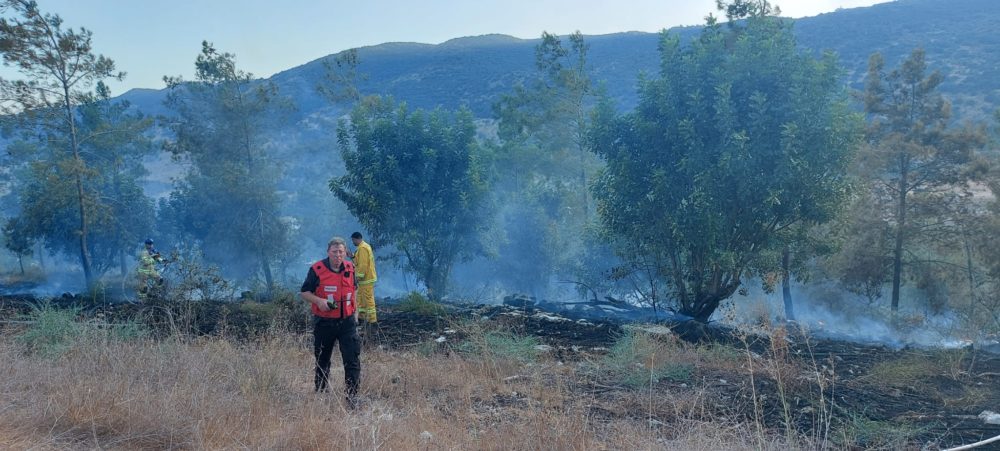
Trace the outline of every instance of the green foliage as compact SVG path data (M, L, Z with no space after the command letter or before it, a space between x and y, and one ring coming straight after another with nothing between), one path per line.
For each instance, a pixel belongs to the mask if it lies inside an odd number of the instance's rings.
M498 261L498 272L513 283L535 287L547 285L547 281L539 283L539 278L561 273L570 274L580 263L580 256L584 249L581 238L593 214L587 186L601 162L584 146L586 132L597 93L589 75L587 56L589 49L580 32L568 36L569 47L559 37L545 32L535 50L536 70L533 76L516 86L493 105L494 115L498 120L498 136L501 142L493 149L499 181L495 195L500 206L497 220L498 240L504 243L539 243L539 246L503 246L505 258ZM519 263L529 259L533 262L534 272L520 271Z
M834 218L849 190L845 173L859 135L859 117L849 112L836 58L828 53L818 60L798 50L788 24L774 17L750 17L741 27L725 28L709 24L698 38L683 48L677 38L665 33L661 43L661 74L640 84L640 105L630 114L618 115L607 101L599 105L590 137L592 148L608 164L592 186L603 230L626 262L634 264L641 258L658 266L652 272L667 282L678 311L706 322L721 302L734 294L744 278L777 270L782 249L793 238L786 233L793 225L822 223Z
M73 347L75 341L81 338L84 325L76 320L80 313L79 308L67 309L58 309L44 305L40 307L34 307L24 319L33 322L26 331L18 335L18 340L27 347L29 352L48 357L59 357Z
M86 91L97 82L98 97L107 98L107 89L100 81L109 78L121 80L125 73L115 72L114 61L94 53L91 45L92 33L85 29L64 29L62 19L57 15L41 13L35 1L17 0L4 3L4 12L11 12L14 16L0 18L0 44L4 65L15 69L23 78L15 80L0 79L0 96L5 100L0 106L6 115L4 121L16 125L26 141L36 142L44 153L31 159L31 179L21 184L20 196L26 217L16 223L25 229L21 234L44 239L58 251L74 247L79 256L87 287L96 281L92 259L92 227L102 230L108 229L104 210L109 206L99 188L102 169L94 160L86 141L101 135L97 131L88 129L89 123L77 115L75 107L95 100Z
M637 330L631 329L616 339L615 343L601 362L601 368L607 373L608 377L633 388L655 384L662 380L667 379L679 382L689 381L694 369L693 365L687 362L682 362L672 359L676 354L673 349L673 345L652 334Z
M81 318L81 310L77 308L57 308L47 304L34 306L30 312L22 318L29 325L24 331L18 334L16 338L30 353L49 358L58 358L78 346L85 346L100 342L115 341L130 341L148 337L148 329L139 322L132 320L113 323L98 321L84 322Z
M440 304L432 301L418 292L411 292L398 304L394 305L394 310L401 312L412 313L423 316L435 316L437 317L444 316L447 312L444 307Z
M34 240L28 232L27 228L20 224L20 219L15 217L9 219L3 223L2 230L2 234L5 248L14 253L18 258L21 275L25 273L23 262L25 256L31 255L34 244Z
M166 298L175 301L208 300L223 300L232 299L236 289L231 281L222 276L219 267L205 260L200 248L183 246L173 249L167 259L169 264L164 270L162 275L167 281L168 292Z
M921 428L904 422L893 422L873 420L862 414L854 413L849 416L841 424L837 426L832 434L835 442L842 447L854 449L887 450L903 449L921 432Z
M23 184L20 189L21 213L15 224L15 234L43 241L50 249L70 255L80 251L78 189L73 174L80 171L85 175L82 180L88 231L87 248L93 272L98 275L117 265L121 274L125 273L126 255L131 256L133 248L151 231L155 216L151 199L144 194L140 180L147 174L141 159L152 150L145 135L152 123L148 118L128 111L129 103L112 102L104 85L99 83L97 96L84 96L85 102L77 108L79 120L75 131L83 138L79 144L80 163L60 156L59 145L37 147L36 151L41 158L31 163L21 178Z
M926 241L948 242L951 247L963 234L962 206L967 205L971 198L967 183L970 178L968 163L973 161L973 152L987 141L982 128L969 125L955 129L950 127L951 106L937 90L945 78L937 71L928 74L924 50L917 49L896 69L886 72L883 57L877 52L870 57L863 98L865 109L870 118L866 132L869 144L862 154L867 179L871 180L875 200L890 219L887 225L893 236L891 308L898 310L904 266L914 267L916 253L911 244L922 238Z
M536 337L520 335L511 332L492 330L473 329L476 333L470 333L465 340L457 346L457 350L461 353L471 357L492 362L511 361L522 363L528 363L537 360L540 352L537 348L540 343Z
M217 52L209 42L203 42L202 51L195 62L196 80L188 83L178 78L167 78L169 93L165 104L178 115L170 125L176 139L167 146L176 155L190 158L193 164L191 171L178 183L162 213L173 225L177 234L200 242L208 259L217 262L239 261L256 263L233 271L239 275L262 274L267 287L273 287L272 262L296 253L290 226L282 222L280 211L281 199L277 191L277 182L280 178L280 163L271 158L268 152L267 133L280 119L285 106L273 83L253 81L253 75L236 69L235 54Z
M405 268L415 274L427 287L431 298L440 298L445 292L450 271L456 262L483 253L479 239L489 217L487 195L490 185L483 154L477 143L471 114L464 110L454 113L438 110L430 112L419 110L413 112L389 99L370 97L361 102L352 112L350 121L340 123L338 137L347 174L330 180L331 190L371 234L374 241L396 248Z

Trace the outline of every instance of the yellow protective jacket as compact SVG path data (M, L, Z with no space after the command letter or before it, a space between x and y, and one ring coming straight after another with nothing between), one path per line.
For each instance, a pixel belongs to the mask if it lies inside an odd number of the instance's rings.
M157 257L149 253L147 249L142 248L139 253L139 265L137 270L141 275L146 276L158 277L159 275L155 265L158 261Z
M353 260L355 267L358 286L374 284L377 279L376 269L375 269L373 252L370 246L367 242L362 241L357 247Z

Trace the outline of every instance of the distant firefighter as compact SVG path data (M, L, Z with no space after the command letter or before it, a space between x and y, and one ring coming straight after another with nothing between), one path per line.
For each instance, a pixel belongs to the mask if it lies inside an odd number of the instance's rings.
M354 232L351 236L352 241L356 248L355 252L352 256L356 270L358 310L359 321L365 321L370 324L377 324L377 313L374 295L374 285L377 280L373 251L370 245L364 241L361 232Z
M163 280L156 267L157 263L162 263L163 259L158 251L154 247L154 243L152 239L145 239L144 246L140 251L138 256L139 264L137 269L138 277L138 288L137 293L140 300L146 300L149 296L152 290L162 285Z

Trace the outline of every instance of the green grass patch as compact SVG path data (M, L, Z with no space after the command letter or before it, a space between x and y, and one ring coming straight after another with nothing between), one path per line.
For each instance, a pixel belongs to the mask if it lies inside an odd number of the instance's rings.
M928 377L941 375L956 378L961 374L963 360L965 351L957 350L942 350L925 355L913 354L904 356L897 359L880 362L874 365L870 372L870 377L875 381L888 385L900 387L911 386L920 386L926 381Z
M541 352L537 348L541 343L536 337L520 335L510 332L481 329L468 334L468 338L457 345L456 350L467 357L492 360L504 360L525 363L536 361Z
M428 299L427 297L417 292L410 292L407 297L395 306L395 310L402 312L411 313L423 316L444 316L446 312L445 308L441 305Z
M46 304L35 307L27 314L20 318L27 323L26 329L16 336L16 340L24 346L29 353L49 358L56 358L71 350L76 346L98 342L117 341L132 341L150 336L148 328L138 321L129 320L112 323L96 320L83 321L81 317L81 309L76 307L66 308L56 308Z
M678 358L679 353L675 343L663 339L658 336L637 330L629 330L617 339L615 343L601 362L601 367L609 378L634 388L665 380L680 382L690 381L694 370L693 365Z
M65 353L83 336L84 324L76 319L80 313L80 308L55 309L46 304L33 307L31 311L20 319L29 322L26 330L17 336L17 341L26 347L28 352L45 357L58 357Z
M851 414L836 428L833 434L834 441L843 448L848 449L889 450L905 449L917 435L921 433L924 429L905 422L894 422L873 420L862 414Z

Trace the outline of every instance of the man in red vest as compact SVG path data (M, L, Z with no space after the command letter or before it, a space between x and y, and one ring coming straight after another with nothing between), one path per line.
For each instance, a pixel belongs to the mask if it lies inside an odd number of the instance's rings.
M361 368L360 361L361 346L357 326L354 274L354 264L345 260L347 249L344 239L336 236L328 242L327 258L314 263L311 267L300 291L300 297L310 303L314 321L315 389L318 393L327 391L330 366L334 343L338 342L343 362L348 408L357 407L357 394L360 383Z

